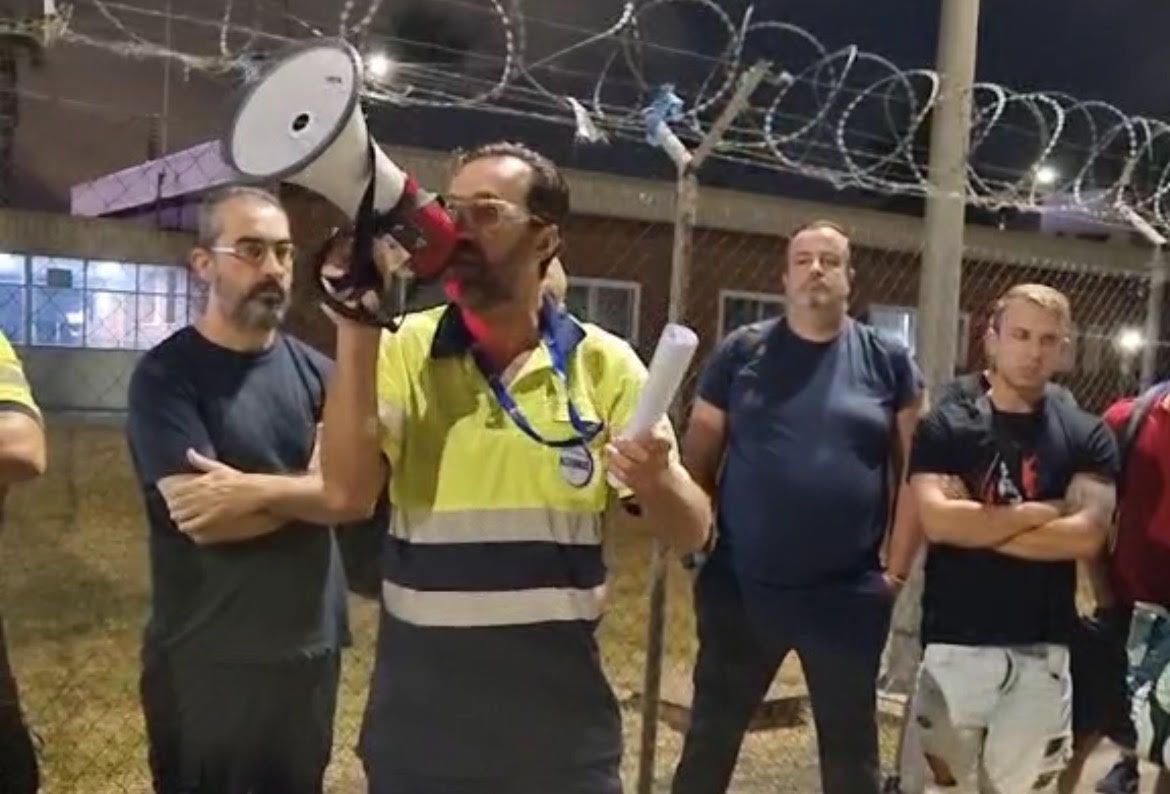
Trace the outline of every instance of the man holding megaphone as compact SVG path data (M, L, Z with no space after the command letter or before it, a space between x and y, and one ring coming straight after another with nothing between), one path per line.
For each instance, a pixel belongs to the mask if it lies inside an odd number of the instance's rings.
M457 233L444 277L450 304L404 317L394 333L360 322L361 312L331 313L337 324L336 366L324 414L322 469L326 491L336 508L368 510L386 481L381 454L389 461L393 517L384 562L383 605L375 666L360 746L372 793L381 794L448 792L620 794L621 723L616 701L604 675L594 634L602 612L606 575L602 552L602 517L612 494L609 474L624 484L615 494L678 551L693 551L705 545L712 519L709 499L680 465L668 421L631 441L616 438L632 416L648 371L627 343L593 325L578 322L545 294L542 281L561 244L561 227L569 211L568 187L552 162L522 145L494 143L462 155L443 201ZM408 263L408 252L384 236L375 245L375 260L383 276ZM324 276L335 279L347 273L352 246L336 245L326 261Z

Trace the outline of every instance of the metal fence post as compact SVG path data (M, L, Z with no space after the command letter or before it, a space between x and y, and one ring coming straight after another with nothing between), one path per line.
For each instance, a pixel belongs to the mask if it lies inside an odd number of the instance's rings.
M747 105L752 94L769 69L769 63L759 62L742 75L735 93L693 154L663 122L658 129L660 143L675 163L678 172L668 314L668 322L680 322L685 318L692 249L693 233L697 218L699 193L698 170L715 148L734 120ZM643 684L641 741L636 792L650 794L654 781L661 679L664 654L667 568L665 548L656 538L653 548L645 666ZM670 409L674 427L681 429L685 420L681 394Z
M643 685L641 740L637 790L641 794L649 794L653 785L659 715L662 667L664 655L667 563L666 550L661 542L655 538L652 551L647 634L646 660ZM668 322L679 322L685 314L685 296L691 258L693 231L697 214L698 178L688 170L678 181L676 199L676 214L672 260L670 299L668 310ZM681 401L676 400L670 413L675 427L681 428L684 419Z

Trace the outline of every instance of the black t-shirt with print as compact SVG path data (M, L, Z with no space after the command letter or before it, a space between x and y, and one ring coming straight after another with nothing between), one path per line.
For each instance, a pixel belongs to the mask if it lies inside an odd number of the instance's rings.
M974 498L990 505L1062 499L1074 473L1087 472L1113 478L1117 467L1114 438L1098 418L1058 401L1033 413L1015 414L990 411L990 423L973 400L959 399L938 405L921 423L914 439L910 472L958 475ZM981 646L1001 646L1040 643L1067 644L1075 621L1076 564L1072 561L1039 562L1020 559L989 549L962 548L945 544L931 544L927 554L922 633L923 642Z

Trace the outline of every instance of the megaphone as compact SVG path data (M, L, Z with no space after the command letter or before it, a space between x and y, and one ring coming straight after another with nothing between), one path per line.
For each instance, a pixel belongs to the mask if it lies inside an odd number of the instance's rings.
M353 47L343 40L316 40L293 47L250 86L237 108L223 144L225 162L245 177L266 181L279 180L297 184L329 200L354 223L354 262L344 282L331 285L338 293L357 294L374 290L381 296L387 286L372 261L372 238L388 232L411 255L407 266L421 282L438 278L448 261L457 239L456 225L439 198L423 189L414 178L399 169L371 138L359 101L364 72L362 59ZM368 308L353 318L386 326L386 317L370 317ZM352 304L342 313L354 316ZM333 308L343 311L333 300Z

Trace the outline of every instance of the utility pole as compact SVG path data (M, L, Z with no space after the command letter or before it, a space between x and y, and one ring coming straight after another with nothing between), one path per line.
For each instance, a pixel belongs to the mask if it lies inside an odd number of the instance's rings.
M964 236L967 175L980 0L942 0L936 66L940 81L939 95L933 107L930 122L929 188L925 214L926 235L919 286L916 350L929 388L933 389L953 378L957 343ZM908 710L915 673L922 652L919 638L924 552L920 555L895 607L882 687L906 694ZM887 791L910 793L924 791L926 770L909 710L903 721L896 772L887 782Z
M932 112L928 194L925 215L926 233L919 292L918 355L929 385L935 386L952 378L957 342L961 270L964 245L964 223L972 100L978 33L979 0L943 0L939 35L937 64L940 80L940 93Z

